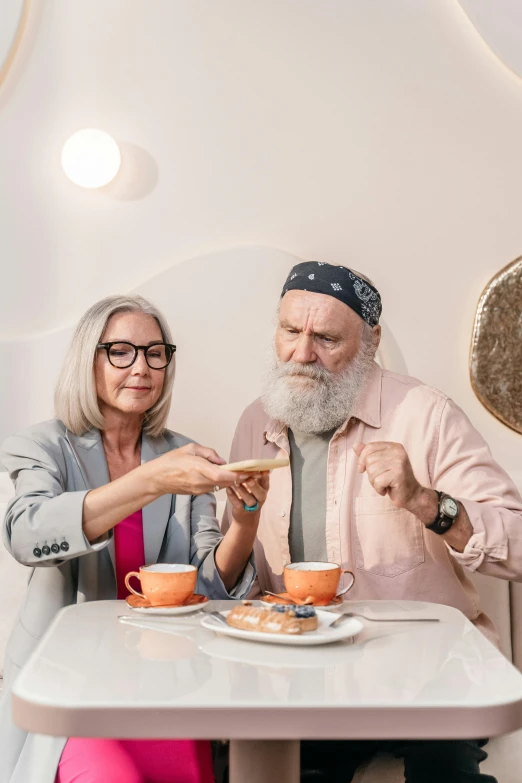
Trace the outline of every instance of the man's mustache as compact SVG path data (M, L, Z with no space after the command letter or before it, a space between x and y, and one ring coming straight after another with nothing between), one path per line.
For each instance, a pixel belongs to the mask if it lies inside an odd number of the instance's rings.
M279 377L303 376L305 377L324 382L330 379L331 373L325 368L320 368L313 364L303 364L291 362L285 363L278 363L277 370Z

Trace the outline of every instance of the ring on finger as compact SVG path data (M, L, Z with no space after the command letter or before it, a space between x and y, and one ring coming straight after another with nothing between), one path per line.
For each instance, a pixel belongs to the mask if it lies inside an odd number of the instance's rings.
M248 506L244 501L243 504L244 510L248 512L254 512L258 510L259 508L259 502L256 500L255 504L252 506Z

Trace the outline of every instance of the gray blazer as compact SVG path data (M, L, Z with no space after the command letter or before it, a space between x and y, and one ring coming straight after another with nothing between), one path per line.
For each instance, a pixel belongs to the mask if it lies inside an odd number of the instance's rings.
M15 677L60 609L73 603L116 598L113 531L94 543L89 543L81 530L83 501L88 491L110 482L100 431L93 429L79 437L69 432L60 420L52 420L34 426L7 439L2 446L1 458L15 485L16 495L8 505L3 530L4 543L18 561L33 568L24 601L7 646L4 674L4 689L0 705L0 783L52 783L66 739L27 734L13 725L10 716L10 691ZM166 562L191 563L198 568L197 591L215 599L242 598L250 591L255 575L252 559L247 566L240 583L229 595L216 569L214 553L222 538L215 514L215 499L211 493L199 496L164 495L142 509L146 563ZM143 435L141 457L143 463L192 441L179 434L166 431L161 437L153 438Z

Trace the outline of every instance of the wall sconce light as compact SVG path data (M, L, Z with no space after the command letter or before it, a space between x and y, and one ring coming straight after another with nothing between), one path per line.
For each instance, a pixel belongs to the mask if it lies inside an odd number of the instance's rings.
M76 184L85 188L99 188L111 182L119 171L121 160L121 154L117 143L110 135L102 131L94 129L83 129L70 136L63 146L61 157L62 166L67 177Z

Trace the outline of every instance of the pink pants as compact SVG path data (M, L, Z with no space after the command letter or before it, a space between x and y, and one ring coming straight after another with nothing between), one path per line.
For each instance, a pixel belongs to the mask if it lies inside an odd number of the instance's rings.
M180 740L124 740L81 738L69 738L61 757L56 777L54 783L214 783L210 742L206 741Z

